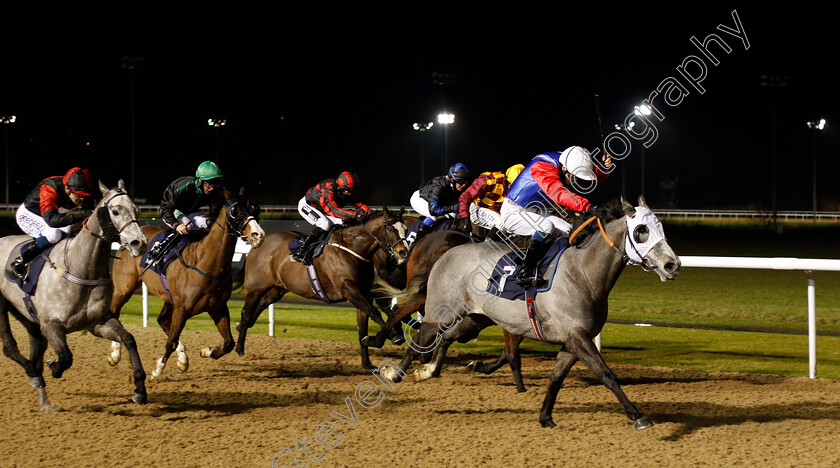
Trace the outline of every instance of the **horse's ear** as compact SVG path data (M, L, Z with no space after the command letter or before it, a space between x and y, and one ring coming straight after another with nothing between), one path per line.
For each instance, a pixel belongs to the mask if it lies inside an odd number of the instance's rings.
M109 188L100 181L99 182L99 188L103 195L104 197L109 192Z
M387 205L383 205L383 209L382 211L383 215L387 218L389 218L391 217L391 213L388 208Z
M644 197L644 195L640 195L638 199L639 206L650 209L649 208Z
M123 192L127 192L124 182L121 178L118 182L118 189Z
M231 195L228 189L225 188L223 191L224 196L225 200L229 199Z
M401 221L405 212L405 207L406 206L402 205L398 214L398 217Z
M626 199L622 196L620 197L622 208L623 208L625 212L631 211L635 208L629 203L628 203Z
M244 196L245 192L245 190L244 186L240 188L239 195Z

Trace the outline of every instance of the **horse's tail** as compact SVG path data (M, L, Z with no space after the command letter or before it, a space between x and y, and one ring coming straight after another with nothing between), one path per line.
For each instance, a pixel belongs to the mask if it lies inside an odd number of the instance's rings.
M405 290L400 290L387 284L381 279L377 277L373 289L375 297L380 298L395 298L399 307L403 307L407 306L418 307L425 303L427 289L427 285L431 267L414 276L408 286Z

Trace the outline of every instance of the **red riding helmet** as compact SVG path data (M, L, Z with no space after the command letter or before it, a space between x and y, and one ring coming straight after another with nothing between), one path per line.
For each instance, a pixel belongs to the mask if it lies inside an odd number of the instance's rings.
M93 186L92 179L90 173L87 169L82 169L78 167L74 167L67 172L64 176L62 182L70 191L79 195L89 196Z
M345 171L340 174L336 180L338 187L345 190L352 191L357 187L358 183L358 178L355 173Z

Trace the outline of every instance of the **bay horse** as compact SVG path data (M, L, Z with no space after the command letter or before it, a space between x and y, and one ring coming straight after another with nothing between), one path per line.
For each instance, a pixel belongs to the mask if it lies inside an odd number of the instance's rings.
M245 197L243 187L238 194L232 194L225 189L225 205L218 213L211 213L215 220L209 231L199 240L188 243L178 257L180 261L174 261L167 267L165 279L151 269L145 270L141 265L141 258L128 259L123 248L117 252L113 267L114 292L111 304L112 312L117 315L143 281L151 292L163 301L163 306L156 320L168 337L163 356L157 360L156 368L151 375L152 381L160 376L171 354L178 350L178 368L182 371L188 371L189 363L184 344L178 340L188 318L206 311L213 320L224 342L219 346L202 348L199 356L218 359L232 350L235 344L230 327L230 314L227 304L232 292L231 264L237 238L244 238L256 252L266 236L257 219L259 209ZM141 229L150 240L163 231L163 227L145 226ZM119 346L115 346L108 362L115 366L119 361Z
M43 377L43 357L48 344L55 350L58 360L48 362L53 378L60 378L72 364L73 357L66 341L66 334L85 329L96 336L122 343L129 351L133 372L134 390L131 399L138 404L145 404L147 400L144 372L134 337L127 331L110 309L111 297L114 289L109 273L109 260L112 242L119 242L130 255L140 257L148 241L137 224L138 210L126 191L124 183L121 179L115 188L110 189L100 182L99 187L103 197L97 204L92 216L83 221L81 230L74 236L59 241L46 256L46 263L38 276L37 288L31 298L32 312L27 305L24 293L16 282L10 281L4 274L0 284L0 333L2 337L4 354L23 367L38 395L41 412L60 411L49 402ZM30 359L22 356L12 335L8 316L10 312L27 329L30 340ZM23 235L14 235L0 238L0 258L8 258L18 245L33 238Z
M555 262L555 275L548 290L537 295L533 303L536 309L537 322L532 322L522 302L499 298L475 287L475 277L482 261L494 265L503 255L487 244L472 244L455 247L444 254L429 272L425 319L397 369L388 367L381 374L398 383L412 361L422 352L432 352L431 361L414 371L415 380L419 381L440 375L443 359L448 348L455 340L463 342L476 337L481 330L491 325L498 325L512 334L563 345L554 367L539 417L542 427L555 427L552 414L558 392L572 365L581 360L616 397L638 430L654 425L629 400L593 342L593 337L600 333L607 317L609 294L628 261L641 264L645 270L656 272L661 281L674 280L679 273L680 261L667 242L660 222L640 196L638 206L634 207L622 199L620 204L612 203L600 210L605 215L589 217L588 230L581 231L575 248L568 248Z
M379 310L371 301L370 291L374 278L372 259L379 249L385 250L397 263L404 263L408 250L405 240L405 226L402 220L403 210L396 214L383 205L382 214L370 218L362 224L343 227L332 233L321 255L313 260L325 296L329 303L347 301L357 308L357 323L360 340L368 334L368 317L383 325ZM308 299L321 299L313 290L308 275L308 267L290 259L288 243L302 234L294 232L280 232L267 235L263 248L248 255L245 265L244 286L247 292L242 312L236 349L239 354L243 354L247 329L253 326L260 313L271 304L278 301L289 292ZM364 369L373 368L366 345L361 345L361 362Z

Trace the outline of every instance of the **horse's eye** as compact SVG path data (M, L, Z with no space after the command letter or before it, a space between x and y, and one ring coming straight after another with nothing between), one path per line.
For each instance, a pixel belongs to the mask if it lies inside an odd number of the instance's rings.
M119 214L118 210L114 209L112 209L112 214L116 216L120 215Z
M388 227L388 231L391 232L395 232L395 229L392 227Z

